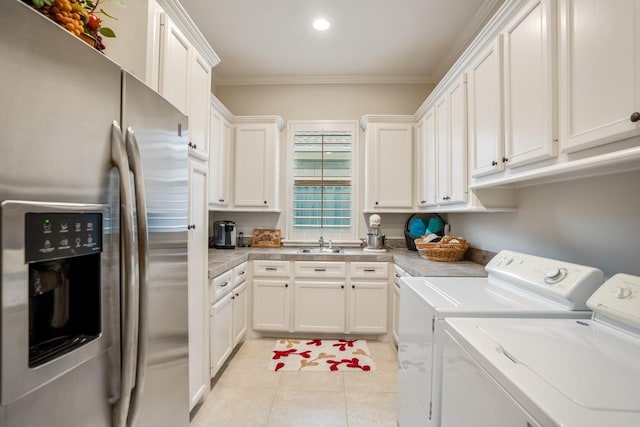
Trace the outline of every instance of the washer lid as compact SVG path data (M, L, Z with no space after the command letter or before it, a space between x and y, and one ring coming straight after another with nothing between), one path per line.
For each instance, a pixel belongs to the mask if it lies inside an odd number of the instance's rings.
M590 320L550 319L514 319L482 323L484 319L477 319L477 329L499 345L507 357L526 368L578 405L589 409L640 412L640 364L638 360L640 353L640 337L636 337Z
M449 316L484 317L491 315L496 316L517 316L525 313L528 317L545 316L550 317L567 316L573 313L565 307L537 295L532 294L521 289L491 283L487 278L451 277L429 277L425 278L413 277L404 277L401 281L435 309L436 315L440 318ZM576 316L585 317L584 312L573 312Z

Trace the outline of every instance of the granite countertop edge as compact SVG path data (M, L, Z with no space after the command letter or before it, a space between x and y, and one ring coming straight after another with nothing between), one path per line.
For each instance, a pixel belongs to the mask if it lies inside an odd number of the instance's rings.
M296 247L267 248L208 249L208 279L213 278L249 260L317 261L393 262L414 277L483 277L488 275L483 265L470 261L448 262L441 262L431 261L421 258L417 252L406 249L390 249L386 252L365 252L361 248L345 249L343 254L299 254Z

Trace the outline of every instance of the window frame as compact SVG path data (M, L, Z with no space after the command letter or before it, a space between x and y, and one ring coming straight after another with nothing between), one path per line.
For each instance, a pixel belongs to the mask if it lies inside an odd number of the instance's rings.
M357 237L358 227L357 208L359 204L358 196L359 192L358 182L359 158L359 122L355 120L289 120L287 124L287 139L286 200L285 240L282 244L287 245L317 243L321 235L326 242L332 240L334 244L348 245L361 243ZM337 235L329 230L303 232L294 230L294 185L295 181L294 166L295 145L294 140L295 132L304 131L343 131L352 133L351 162L351 175L350 179L351 191L351 228L350 233L341 232Z

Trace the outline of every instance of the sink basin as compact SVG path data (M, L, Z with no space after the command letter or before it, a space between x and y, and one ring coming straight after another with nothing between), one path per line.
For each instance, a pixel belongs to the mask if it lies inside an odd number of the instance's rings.
M330 248L326 247L324 248L316 247L312 247L310 248L306 248L300 249L296 252L302 254L340 254L344 253L343 249L339 248Z

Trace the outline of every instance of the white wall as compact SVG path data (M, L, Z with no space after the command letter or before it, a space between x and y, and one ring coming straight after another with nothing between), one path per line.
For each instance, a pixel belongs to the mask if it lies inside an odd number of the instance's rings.
M640 192L638 188L640 181L640 171L523 188L517 191L518 210L512 213L448 214L448 221L451 225L451 234L463 236L475 247L496 252L502 249L507 249L594 266L602 269L607 276L620 272L640 275Z

